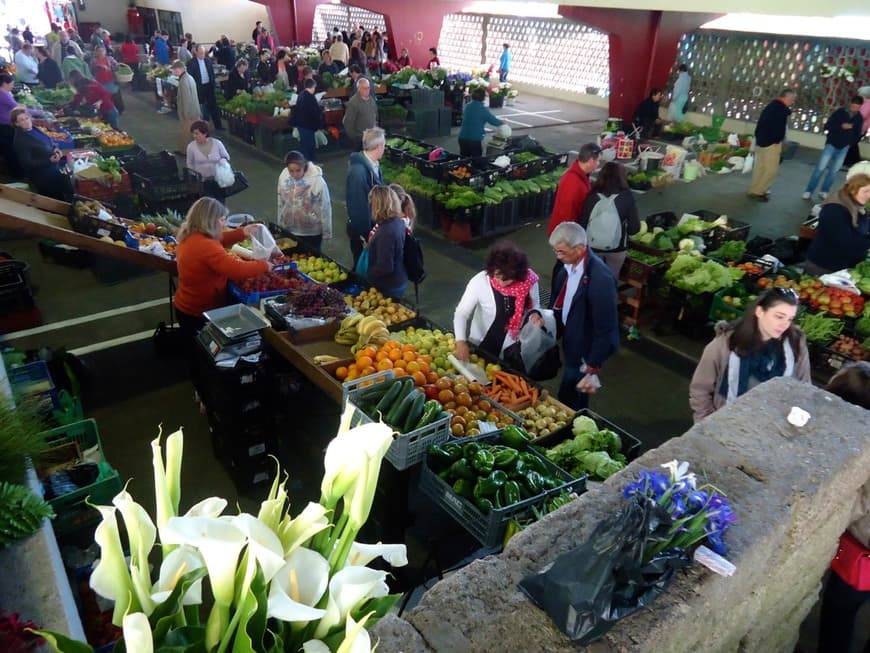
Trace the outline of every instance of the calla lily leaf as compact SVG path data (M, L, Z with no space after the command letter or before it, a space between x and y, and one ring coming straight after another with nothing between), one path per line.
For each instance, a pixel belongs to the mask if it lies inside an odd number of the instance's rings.
M201 626L188 626L173 629L168 632L159 649L159 653L206 653L204 642L204 635L205 629Z
M27 631L43 637L56 653L94 653L94 649L88 644L75 640L69 638L63 634L45 630L26 629Z
M401 597L401 594L392 594L382 597L370 599L361 604L350 613L353 618L358 620L367 615L371 615L370 619L373 623L384 617L392 608Z

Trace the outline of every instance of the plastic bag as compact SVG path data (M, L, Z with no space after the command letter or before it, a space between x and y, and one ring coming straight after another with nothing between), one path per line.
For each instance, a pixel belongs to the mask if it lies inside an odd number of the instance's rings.
M280 253L280 249L277 246L276 242L266 226L260 223L248 227L248 234L251 241L251 249L254 259L268 259L274 253Z
M328 140L325 130L316 130L315 133L315 145L317 148L324 147L328 145Z
M215 170L215 182L222 188L227 188L231 186L235 183L235 175L229 162L225 159L221 159L216 165Z
M677 550L666 551L643 565L642 558L645 542L667 536L672 522L668 513L647 497L638 496L627 500L620 514L599 524L588 540L578 547L559 556L548 570L527 576L519 584L520 589L540 608L546 612L560 629L575 642L585 645L601 637L619 620L650 604L658 595L667 590L677 569L687 566L691 562L683 551Z
M754 155L751 151L744 159L742 169L742 173L745 174L751 172L754 166Z
M523 372L532 379L539 381L551 379L557 375L561 366L559 347L556 340L556 320L552 311L545 309L534 309L526 313L523 326L518 334L517 341L504 350L503 355L504 360L513 368ZM543 328L528 319L535 312L545 321Z

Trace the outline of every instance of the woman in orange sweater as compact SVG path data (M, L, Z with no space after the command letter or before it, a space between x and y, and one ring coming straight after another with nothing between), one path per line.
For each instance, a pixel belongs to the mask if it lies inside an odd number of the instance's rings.
M179 325L183 333L192 338L206 323L201 313L227 304L226 289L227 281L241 282L245 279L267 273L272 268L266 260L246 261L226 252L225 248L241 241L249 236L249 230L258 228L252 225L228 231L224 230L228 211L222 203L210 197L202 197L192 205L177 235L178 245L176 254L179 282L173 301L177 312Z

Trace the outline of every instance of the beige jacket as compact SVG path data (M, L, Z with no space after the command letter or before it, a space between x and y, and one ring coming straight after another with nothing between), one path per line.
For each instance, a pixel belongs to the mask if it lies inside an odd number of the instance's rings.
M178 80L178 87L176 103L178 118L182 123L188 123L188 129L190 122L201 119L201 111L197 93L196 84L193 78L189 73L185 72Z
M689 387L689 401L695 424L731 401L732 397L723 397L719 392L725 373L729 374L729 388L736 392L740 358L729 349L729 341L731 328L728 322L719 322L716 326L716 337L705 347L700 361L695 371ZM796 327L792 327L799 330L800 342L797 352L793 352L789 343L785 341L786 365L785 376L792 376L804 382L811 382L810 365L805 335Z

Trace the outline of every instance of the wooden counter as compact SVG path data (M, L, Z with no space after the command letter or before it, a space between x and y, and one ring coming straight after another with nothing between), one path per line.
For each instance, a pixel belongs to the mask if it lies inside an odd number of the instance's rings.
M283 357L315 385L340 406L343 400L343 391L341 382L333 376L329 370L313 362L313 356L322 354L351 358L349 346L337 344L332 338L295 343L291 342L289 333L276 331L272 328L266 328L263 333L265 340Z
M11 230L37 237L44 238L123 261L131 264L169 273L177 277L177 265L175 261L163 258L126 247L122 247L72 230L67 217L70 210L70 204L37 194L0 184L0 229Z

